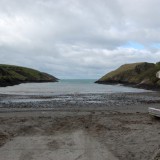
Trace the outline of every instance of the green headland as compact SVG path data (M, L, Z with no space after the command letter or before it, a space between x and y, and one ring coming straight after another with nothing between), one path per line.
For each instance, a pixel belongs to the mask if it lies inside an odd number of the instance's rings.
M118 84L118 83L126 85L131 85L135 87L149 89L160 89L160 80L156 75L159 70L160 72L160 62L159 62L155 64L153 63L142 62L140 63L124 64L117 69L108 73L95 82L97 83L108 84Z
M49 74L36 70L29 68L17 66L12 65L0 64L0 87L15 85L17 84L31 82L57 82L58 80L57 78Z

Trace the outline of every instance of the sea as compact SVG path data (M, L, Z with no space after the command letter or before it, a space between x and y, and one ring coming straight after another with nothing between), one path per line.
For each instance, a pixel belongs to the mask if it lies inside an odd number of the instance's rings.
M93 79L66 79L64 80L60 80L59 82L39 83L25 83L13 86L3 87L0 88L0 94L8 94L27 95L58 95L77 94L87 94L106 93L114 93L137 92L137 93L142 92L148 92L147 90L134 88L130 87L127 87L119 84L115 85L110 85L93 83L97 80Z

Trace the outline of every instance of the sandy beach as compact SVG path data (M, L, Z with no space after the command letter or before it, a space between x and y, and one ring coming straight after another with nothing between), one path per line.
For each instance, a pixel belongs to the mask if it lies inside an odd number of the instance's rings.
M0 95L0 150L1 160L71 160L156 160L160 159L160 119L152 117L148 114L148 107L160 107L160 93L156 92L147 92L145 93L127 93L105 94L92 94L68 95L44 96L4 95Z

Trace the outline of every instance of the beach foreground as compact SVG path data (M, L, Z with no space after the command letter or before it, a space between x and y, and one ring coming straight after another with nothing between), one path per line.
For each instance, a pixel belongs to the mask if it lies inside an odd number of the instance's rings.
M1 160L52 160L115 160L156 160L160 159L159 155L160 143L160 119L152 118L148 113L148 107L159 107L160 101L159 93L152 92L150 93L137 93L97 94L54 96L29 96L7 95L1 95L0 112L0 150Z

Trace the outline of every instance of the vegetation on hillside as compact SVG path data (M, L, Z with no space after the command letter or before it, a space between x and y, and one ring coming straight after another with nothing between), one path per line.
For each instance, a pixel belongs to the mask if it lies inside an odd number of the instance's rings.
M45 73L32 69L24 67L10 65L0 64L0 86L4 86L13 85L21 83L30 82L56 82L58 79L53 76L49 75L50 74Z
M95 82L98 83L115 83L130 84L138 86L136 87L149 88L159 88L160 86L160 81L156 76L156 74L159 70L160 72L160 62L156 63L157 64L152 63L142 62L143 63L139 63L127 64L123 65L114 71L110 72L109 73L105 75L97 81Z

